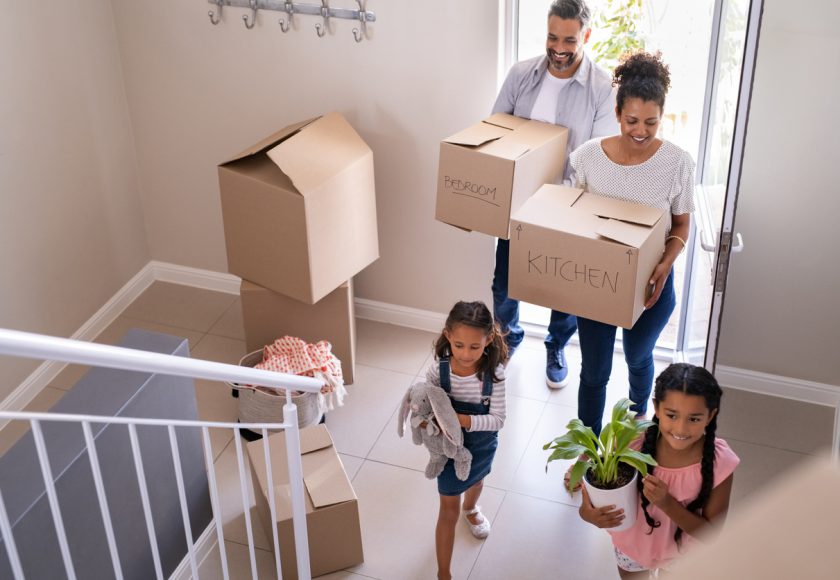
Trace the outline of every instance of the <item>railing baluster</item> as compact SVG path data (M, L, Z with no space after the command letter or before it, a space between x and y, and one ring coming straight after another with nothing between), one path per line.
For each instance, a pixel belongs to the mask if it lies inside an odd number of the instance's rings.
M53 478L42 430L39 419L31 419L31 427L39 461L52 514L55 529L65 569L69 580L75 580L76 576L69 550L67 539Z
M3 542L6 547L6 551L15 580L24 580L24 577L12 531L8 516L2 496L2 492L0 492L0 537L2 537Z
M194 546L193 534L192 533L181 465L176 434L174 426L169 425L168 428L170 444L178 491L181 508L183 522L191 568L193 578L198 579L198 570Z
M93 477L98 499L107 541L114 569L115 576L118 580L122 580L123 577L119 554L118 554L112 522L110 515L110 509L107 503L104 486L94 439L92 433L90 422L82 421L82 428L88 452Z
M258 580L255 554L253 533L250 512L249 490L245 474L243 455L241 440L241 432L237 429L234 436L235 446L237 457L243 509L245 520L250 560L253 580Z
M135 465L136 476L140 493L150 545L154 562L157 580L163 580L163 576L162 567L151 510L147 486L135 424L129 422L128 427L132 453Z
M285 432L288 465L293 517L293 525L298 574L299 580L311 580L311 573L304 494L303 475L299 427L297 409L294 404L287 402L283 408L283 418L290 424Z
M224 539L221 510L219 504L218 495L211 441L208 428L205 425L202 429L206 465L211 498L211 504L216 530L223 576L224 580L229 580L228 566Z
M273 545L275 554L275 563L278 580L282 578L281 554L279 547L279 542L277 525L278 517L277 519L276 503L274 491L273 474L272 464L270 456L268 429L262 429L265 466L267 475L267 485L272 526Z

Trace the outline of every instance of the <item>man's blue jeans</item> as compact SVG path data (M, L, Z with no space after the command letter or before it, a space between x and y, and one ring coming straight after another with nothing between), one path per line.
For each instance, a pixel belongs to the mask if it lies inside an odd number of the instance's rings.
M676 298L673 286L673 269L668 277L659 299L653 307L644 311L631 330L623 329L623 348L629 372L629 398L634 402L630 409L640 414L646 413L654 377L653 350L675 307ZM592 428L596 434L600 433L605 408L607 385L611 373L616 331L614 326L578 317L578 330L582 361L578 399L578 416L584 424Z
M519 301L508 298L509 248L509 240L498 239L497 243L495 268L492 286L494 301L494 315L503 333L507 332L506 340L509 347L516 348L524 338L524 331L519 324ZM560 349L564 347L577 329L576 316L552 310L545 343L546 347Z

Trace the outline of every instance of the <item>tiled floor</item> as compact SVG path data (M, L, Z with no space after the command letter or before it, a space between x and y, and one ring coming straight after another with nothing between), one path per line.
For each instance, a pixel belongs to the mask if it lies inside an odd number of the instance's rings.
M480 503L493 524L491 536L484 542L474 539L463 524L457 529L453 571L455 578L479 580L564 578L575 579L617 579L608 535L580 520L576 506L579 501L562 490L563 464L553 464L546 474L543 444L561 432L576 410L576 387L549 392L543 378L544 350L540 340L529 337L508 366L508 420L500 436L499 451ZM434 532L438 501L435 484L421 474L427 459L425 450L397 436L396 412L404 391L430 364L433 334L359 319L356 379L344 407L328 414L327 424L359 498L365 562L348 570L324 576L330 579L372 578L398 580L435 577ZM156 282L99 337L98 342L115 343L127 328L137 327L188 337L193 358L235 363L246 353L239 300L235 296ZM231 434L214 433L212 440L220 489L227 551L234 578L250 576L239 480L236 471L236 449ZM736 477L733 506L774 476L778 466L787 466L808 457L800 453L738 441L730 441L743 460ZM195 381L200 418L211 420L236 420L236 405L225 385L208 381ZM59 399L85 370L70 366L29 406L42 411ZM270 544L252 507L259 577L273 578ZM608 405L626 393L626 368L618 355L609 389ZM22 433L6 429L0 432L0 454ZM567 356L574 376L580 367L580 352L571 346ZM222 577L209 559L200 572L202 578Z

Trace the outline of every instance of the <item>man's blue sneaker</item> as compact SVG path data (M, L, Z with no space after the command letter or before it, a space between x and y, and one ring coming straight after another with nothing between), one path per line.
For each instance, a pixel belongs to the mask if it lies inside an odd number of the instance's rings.
M546 382L548 387L554 389L559 389L565 387L569 382L568 369L565 357L564 349L556 349L552 347L547 347L546 376Z

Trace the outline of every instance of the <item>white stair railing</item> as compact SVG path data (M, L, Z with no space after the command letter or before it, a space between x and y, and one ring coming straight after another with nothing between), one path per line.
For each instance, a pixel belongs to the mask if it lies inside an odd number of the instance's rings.
M148 535L157 579L164 578L137 434L137 426L164 428L168 431L192 578L199 579L199 563L193 540L178 449L177 427L201 430L212 510L223 578L230 578L224 540L218 487L208 429L229 429L233 432L247 535L252 579L258 579L247 479L244 469L244 456L238 430L243 428L262 433L267 440L269 430L284 429L287 455L298 578L311 579L297 410L291 399L291 391L318 392L323 384L315 379L208 361L9 330L0 329L0 354L160 374L233 382L286 390L287 399L283 409L285 422L279 423L256 423L252 424L144 418L133 418L89 415L0 411L0 422L27 421L31 429L64 567L68 578L76 578L42 429L42 422L77 423L83 432L115 577L121 579L123 575L91 424L122 424L127 426ZM15 580L23 580L24 574L8 513L0 491L0 533ZM277 578L282 578L277 525L272 525L272 536ZM266 444L264 448L268 489L273 490L271 458ZM268 496L272 523L277 521L275 494L269 491Z

